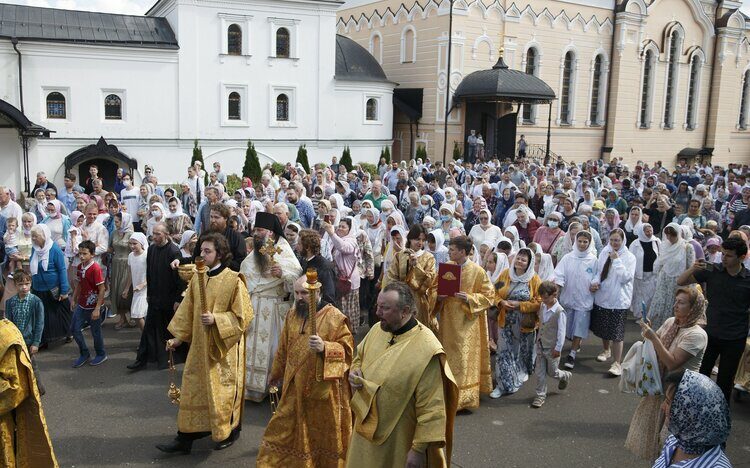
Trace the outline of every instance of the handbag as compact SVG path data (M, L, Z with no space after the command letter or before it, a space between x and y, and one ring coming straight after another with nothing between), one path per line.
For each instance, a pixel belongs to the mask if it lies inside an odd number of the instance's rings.
M337 275L336 284L336 288L338 297L342 297L348 294L352 289L352 284L350 279L357 264L356 259L352 266L352 268L348 275L346 276ZM357 256L357 250L355 250L354 255Z
M535 329L537 325L537 313L522 313L519 309L520 319L520 324L521 328L530 329ZM508 292L507 297L510 297L512 293L513 293L520 283L513 286Z

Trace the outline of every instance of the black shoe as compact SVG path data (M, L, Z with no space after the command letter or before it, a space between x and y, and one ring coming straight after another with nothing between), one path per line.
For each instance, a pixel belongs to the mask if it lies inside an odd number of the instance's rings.
M235 429L230 434L226 439L220 442L216 443L214 450L218 451L225 449L229 447L239 438L240 433L241 432Z
M575 365L575 358L570 355L568 355L564 364L564 367L568 369L574 369Z
M176 439L168 444L160 444L156 445L157 449L165 453L174 454L180 454L185 455L190 454L192 446L192 442L188 441L181 441Z
M134 371L138 371L146 368L147 364L146 362L137 360L131 364L127 365L127 369Z

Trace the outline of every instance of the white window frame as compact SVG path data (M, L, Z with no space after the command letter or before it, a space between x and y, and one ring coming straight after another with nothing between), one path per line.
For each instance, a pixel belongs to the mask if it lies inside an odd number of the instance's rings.
M417 32L413 25L408 25L403 28L401 35L400 44L400 63L416 63L417 59ZM412 52L411 57L406 57L407 51L407 41L406 36L408 32L411 32L413 36L412 43Z
M49 122L57 122L62 123L71 121L71 108L70 87L61 87L43 86L41 90L42 96L42 108L41 112L42 118L41 120ZM48 118L47 107L47 96L54 92L60 93L65 99L65 118Z
M590 72L589 93L588 91L589 100L587 114L586 126L595 127L603 127L605 123L606 109L606 102L608 78L609 74L609 60L606 51L600 49L594 53L591 61ZM598 105L596 121L591 121L591 112L593 105L593 88L595 68L595 62L597 57L601 57L601 65L599 81L599 90L597 98Z
M557 126L572 127L576 125L576 93L578 73L579 54L576 48L572 45L564 49L560 60L559 73L559 85L560 99L558 99L558 106L556 124ZM569 110L570 118L569 122L563 122L561 117L562 107L562 96L564 75L565 57L569 52L572 53L571 73L569 91Z
M105 89L101 89L100 104L101 113L100 116L102 122L106 124L114 124L125 123L127 120L127 92L123 89L111 89L107 88ZM106 97L113 94L118 96L121 101L121 119L106 119L105 112L105 101Z
M369 45L369 51L371 55L373 55L380 65L383 63L383 37L380 31L375 30L370 34ZM374 39L377 37L379 41L379 49L376 55Z
M705 62L705 55L701 49L699 47L689 55L688 62L688 84L686 92L685 121L682 128L690 131L695 130L699 127L698 118L699 114L697 109L700 107L701 89L703 69ZM696 57L698 58L698 72L696 76L694 101L692 107L692 115L688 115L688 105L690 97L690 80L693 70L693 62ZM692 119L693 124L691 127L690 123Z
M269 17L267 20L270 26L270 43L269 58L277 60L299 60L299 51L298 46L299 28L300 20L296 19L292 19L275 17ZM277 57L276 52L276 36L277 30L282 27L286 28L290 34L290 57Z
M641 66L640 70L639 103L637 110L636 128L645 130L651 128L653 121L654 91L660 52L654 43L651 43L645 47L640 57ZM646 83L645 74L646 57L649 50L652 55L652 63L648 81L650 85L646 98L646 112L647 122L641 122L641 109L643 105L643 88Z
M250 37L251 31L251 22L254 16L248 15L240 15L223 13L219 13L220 35L221 46L220 59L220 63L224 63L227 57L246 57L248 65L251 56L252 58ZM228 27L233 24L237 24L240 28L242 32L242 48L241 55L230 55L228 51Z
M675 119L679 94L680 63L679 59L682 54L682 47L685 42L685 33L683 28L679 23L675 23L666 31L665 52L665 67L663 101L660 127L663 129L674 129L675 125ZM674 76L672 85L673 89L671 93L672 97L669 114L671 118L670 122L665 122L665 115L667 111L667 91L668 93L671 54L672 46L672 34L677 31L678 43L677 51L678 55L675 64Z
M224 83L222 81L220 88L220 100L221 104L220 109L220 127L250 127L249 112L249 86L246 84ZM229 119L229 95L236 91L240 96L240 120Z
M383 125L382 112L382 95L368 94L363 95L363 125ZM367 120L367 104L370 99L375 99L377 106L377 115L375 120Z
M280 128L297 128L298 108L297 86L275 85L270 85L269 122L269 127ZM281 94L286 94L289 100L289 121L277 121L277 97Z
M534 76L539 78L542 61L542 54L540 45L534 42L527 45L524 52L520 69L525 72L528 64L528 54L529 50L534 49L536 54L535 59ZM519 124L524 125L536 125L537 121L537 117L538 105L524 104L519 113ZM523 107L530 106L530 120L525 121L523 115Z
M750 78L750 65L743 70L741 77L741 81L740 92L741 92L739 106L739 111L737 115L737 122L735 127L737 130L744 131L750 127L750 115L747 114L750 112L750 85L748 85L748 93L744 93L746 83ZM743 109L744 106L744 111L745 121L743 126L740 119Z

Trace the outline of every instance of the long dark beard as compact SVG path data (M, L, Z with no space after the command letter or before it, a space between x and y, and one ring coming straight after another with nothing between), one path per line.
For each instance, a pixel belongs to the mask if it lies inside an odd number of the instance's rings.
M309 311L309 307L308 303L301 301L297 301L295 305L295 310L296 314L299 318L304 319L308 316Z
M269 261L265 254L260 253L260 249L264 247L265 241L261 238L253 237L253 254L261 272L267 269Z

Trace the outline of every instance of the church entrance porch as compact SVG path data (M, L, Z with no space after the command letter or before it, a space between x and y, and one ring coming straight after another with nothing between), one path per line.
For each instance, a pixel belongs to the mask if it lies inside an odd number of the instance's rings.
M93 165L97 165L99 177L103 179L103 187L105 191L113 191L117 171L119 167L133 176L133 171L138 169L138 164L137 160L126 155L120 151L115 145L109 145L103 137L101 137L97 143L78 149L66 157L64 164L66 173L72 172L77 175L79 185L83 186L85 182L89 177L89 168Z

